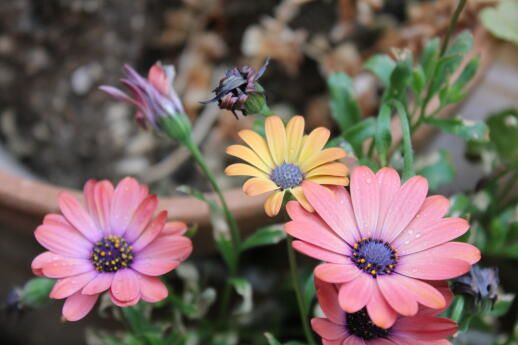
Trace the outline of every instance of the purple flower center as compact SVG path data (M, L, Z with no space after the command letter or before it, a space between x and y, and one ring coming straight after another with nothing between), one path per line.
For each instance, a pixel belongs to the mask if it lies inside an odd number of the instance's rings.
M370 340L378 338L384 338L389 335L390 329L384 329L379 327L374 324L368 315L365 308L355 313L346 313L346 326L347 331L351 334L359 337L365 340Z
M127 268L133 261L134 257L132 249L133 249L126 240L118 236L114 236L110 235L96 242L92 250L91 260L97 272L115 272L121 269Z
M369 239L364 239L354 244L353 249L353 255L352 260L357 266L357 267L373 276L388 274L392 273L397 263L397 254L395 249L388 243L381 240L372 239L368 238Z
M299 167L293 164L289 163L285 163L275 168L274 168L270 176L272 181L277 184L280 188L285 189L289 189L300 185L304 178L303 174Z

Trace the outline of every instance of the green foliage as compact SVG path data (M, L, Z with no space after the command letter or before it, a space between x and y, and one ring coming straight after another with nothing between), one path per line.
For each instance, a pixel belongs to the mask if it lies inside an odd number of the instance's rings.
M252 290L252 286L246 279L240 278L233 278L229 280L229 281L236 291L238 295L242 297L242 302L235 311L235 314L245 314L251 312L253 308Z
M258 247L263 246L276 244L285 239L286 238L286 234L282 227L282 224L276 224L261 228L256 231L241 243L241 251L245 251L249 249Z
M430 117L425 119L425 123L436 127L442 130L447 133L458 136L462 138L467 141L471 140L480 141L487 141L489 132L487 126L484 122L480 121L469 121L458 117L442 119L438 118Z
M390 77L396 65L393 59L389 56L385 54L378 54L374 55L370 58L364 63L363 67L373 73L377 77L378 77L384 86L388 86L390 83Z
M387 165L387 153L390 148L392 142L391 125L391 108L387 104L383 104L380 109L377 119L376 128L376 136L375 141L377 150L379 154L382 167Z
M518 146L518 109L509 109L490 116L487 122L490 132L491 143L493 144L496 151L502 160L511 167L518 168L518 150L516 149Z
M33 278L26 283L21 291L20 298L20 303L24 306L32 308L36 308L46 304L50 301L49 295L55 283L55 280L44 278Z
M355 98L353 86L350 77L343 73L335 73L330 76L327 81L330 98L330 107L332 116L342 132L346 131L350 126L354 125L360 120L361 116L360 109Z
M344 131L342 135L345 140L352 146L355 153L357 157L364 157L363 146L363 142L368 139L374 137L376 133L376 121L373 117L369 117L362 120L356 124L348 128Z
M440 150L439 152L435 152L428 156L423 158L419 161L416 162L416 166L421 166L417 168L417 174L426 177L428 181L430 190L436 190L440 186L452 182L455 176L455 169L448 151L444 150Z
M313 299L315 298L316 290L314 282L314 275L315 274L311 273L306 280L303 291L303 297L304 301L305 309L309 313Z

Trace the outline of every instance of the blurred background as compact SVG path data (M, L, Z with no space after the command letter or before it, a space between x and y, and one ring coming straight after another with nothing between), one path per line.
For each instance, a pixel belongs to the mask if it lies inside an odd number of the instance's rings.
M324 126L335 129L330 110L326 80L331 73L340 71L350 75L361 112L366 116L376 114L383 89L379 81L361 66L374 53L391 53L393 48L410 48L416 55L431 38L444 35L456 2L451 0L423 1L401 0L259 0L131 0L0 0L0 184L9 187L12 176L46 185L78 189L90 178L107 178L115 181L126 175L136 176L160 195L176 195L176 187L185 183L207 191L209 186L200 178L186 153L153 133L143 131L135 126L132 108L115 102L97 89L100 84L118 84L123 64L130 64L143 74L156 60L175 64L177 71L175 86L194 125L195 136L225 189L237 187L239 181L227 179L221 172L230 161L223 151L226 146L237 141L237 131L251 126L253 119L245 118L236 121L231 113L221 111L214 105L204 106L199 102L211 98L211 91L227 69L246 64L259 68L269 56L272 61L261 81L273 110L281 115L304 114L309 127ZM518 106L518 55L516 25L518 12L503 15L493 8L499 1L470 0L459 20L458 31L469 30L474 34L476 50L483 58L478 76L462 108L449 109L445 116L458 115L470 120L482 120L490 114ZM96 326L110 327L106 320L93 317L80 324L59 323L59 306L54 304L44 309L19 315L0 315L0 343L5 344L85 344L84 329ZM0 296L7 296L12 286L21 285L31 276L30 261L40 250L32 236L32 230L38 219L26 221L27 208L19 204L1 213L0 233ZM417 164L428 164L437 152L448 152L448 162L455 167L456 177L438 186L437 191L448 195L474 189L485 175L484 164L465 159L465 142L460 138L445 134L434 136L429 133L418 140L421 157ZM282 277L268 272L267 265L252 252L245 260L259 283L259 296L282 283ZM507 317L498 322L494 333L511 331L516 321L516 302ZM510 293L517 288L516 274L501 274L502 283ZM504 272L516 272L517 255L506 261L494 260ZM33 189L35 200L31 215L38 214L38 189ZM211 261L209 248L204 257L195 259L202 266ZM494 340L482 337L466 344L490 344ZM281 256L283 248L271 248L271 260ZM8 194L0 193L3 205L14 205ZM508 221L516 222L516 215Z

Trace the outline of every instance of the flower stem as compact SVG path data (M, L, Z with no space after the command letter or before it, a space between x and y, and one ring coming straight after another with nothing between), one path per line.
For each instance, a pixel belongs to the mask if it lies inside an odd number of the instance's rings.
M308 313L306 307L304 303L303 296L300 284L298 278L298 267L296 259L295 252L292 246L292 238L288 235L286 240L290 270L293 287L295 292L301 321L306 339L309 345L316 345L312 332L309 326L308 319Z

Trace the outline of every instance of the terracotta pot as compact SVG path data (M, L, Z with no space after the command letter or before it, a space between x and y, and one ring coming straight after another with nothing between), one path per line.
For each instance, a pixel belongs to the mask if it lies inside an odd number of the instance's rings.
M57 196L64 188L40 181L36 181L11 175L5 172L0 171L0 221L31 232L45 214L58 211ZM263 210L264 196L254 197L247 197L239 188L224 192L230 208L245 234L254 230L256 226L273 221L265 216ZM209 209L204 203L192 197L182 196L169 198L161 198L159 208L167 210L171 219L181 220L191 224L198 224L202 230L207 229L209 225ZM483 29L479 28L475 32L475 46L474 53L481 56L479 72L467 88L471 90L482 78L489 65L493 41ZM202 252L213 250L210 231L201 231L198 238L197 250ZM415 145L419 146L428 140L433 133L433 129L425 126L418 130L414 137ZM394 145L401 141L401 132L399 124L399 119L395 117L392 123ZM460 104L447 108L437 116L441 117L448 117L454 115ZM82 192L74 190L68 190L80 198ZM433 107L437 104L435 99L430 106Z

